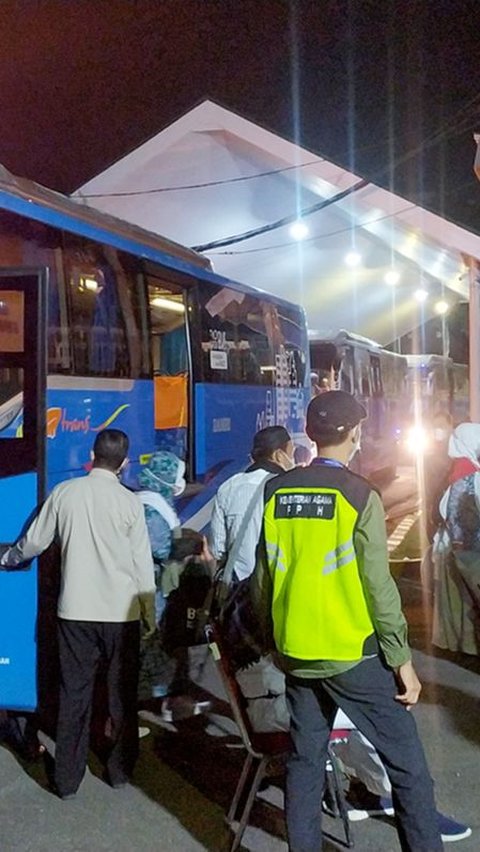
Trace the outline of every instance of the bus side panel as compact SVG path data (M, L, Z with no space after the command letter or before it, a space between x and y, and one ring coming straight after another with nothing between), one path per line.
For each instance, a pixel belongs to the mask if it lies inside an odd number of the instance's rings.
M101 429L109 427L124 430L130 439L129 457L130 461L125 480L127 484L135 484L136 475L145 455L152 453L155 448L153 409L153 382L146 380L128 382L129 389L115 389L114 380L110 389L83 389L52 388L47 391L47 433L48 485L49 491L56 483L73 476L77 476L89 470L91 464L90 453L96 436Z
M219 486L233 474L245 469L250 462L250 451L254 434L260 429L277 424L284 425L298 444L305 443L304 425L305 405L309 390L303 387L279 389L263 386L226 385L227 384L200 384L195 386L195 432L194 441L197 479L203 483L202 491L192 498L181 500L177 506L182 523L199 530L205 530L210 520L214 497Z
M0 707L21 710L35 710L37 703L36 661L37 655L36 633L37 611L37 563L35 559L27 571L0 572ZM29 516L37 506L37 473L27 473L17 476L0 479L0 504L2 508L0 529L1 541L5 543L16 541L22 531Z
M198 477L205 477L217 467L233 465L236 471L249 464L249 453L254 435L259 429L276 424L284 425L294 438L299 438L304 429L305 388L281 388L215 384L196 385L195 423L196 465Z

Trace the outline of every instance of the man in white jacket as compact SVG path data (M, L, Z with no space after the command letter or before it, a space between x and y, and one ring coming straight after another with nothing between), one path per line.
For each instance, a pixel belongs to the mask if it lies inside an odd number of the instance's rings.
M210 548L213 555L218 561L223 561L231 550L244 521L245 513L249 515L249 522L244 528L243 538L233 566L234 577L238 582L252 575L255 564L255 554L263 519L263 485L268 476L281 473L294 467L294 446L288 431L282 426L265 427L255 434L251 451L252 464L245 471L232 476L221 485L215 498L211 521L210 538Z
M89 730L95 677L100 659L105 660L111 746L106 765L107 780L115 788L125 786L132 773L138 754L137 696L140 631L140 618L152 633L155 629L155 586L153 564L142 504L138 498L120 483L118 477L127 461L128 436L120 430L106 429L98 434L93 447L93 467L89 475L69 480L56 486L23 537L1 557L1 566L14 568L42 553L57 538L61 549L61 582L57 611L60 672L59 710L56 735L55 776L56 793L63 799L73 798L80 784L86 768L89 742Z

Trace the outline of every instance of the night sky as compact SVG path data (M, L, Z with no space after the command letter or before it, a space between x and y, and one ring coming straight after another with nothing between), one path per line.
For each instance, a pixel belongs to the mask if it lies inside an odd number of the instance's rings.
M0 160L9 170L68 193L152 136L206 97L328 158L474 230L480 231L480 186L472 171L474 151L472 131L480 126L480 0L262 0L15 0L0 0Z

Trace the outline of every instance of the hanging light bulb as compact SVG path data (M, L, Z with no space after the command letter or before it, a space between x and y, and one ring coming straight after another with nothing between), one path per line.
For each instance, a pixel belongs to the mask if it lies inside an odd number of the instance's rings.
M384 282L390 286L395 286L399 283L400 279L400 272L394 268L390 268L387 272L384 277Z
M305 222L298 220L293 222L289 230L290 236L294 239L300 241L306 238L310 234L309 229Z
M356 267L360 264L362 259L360 254L354 250L348 252L345 256L344 261L346 265L352 268Z

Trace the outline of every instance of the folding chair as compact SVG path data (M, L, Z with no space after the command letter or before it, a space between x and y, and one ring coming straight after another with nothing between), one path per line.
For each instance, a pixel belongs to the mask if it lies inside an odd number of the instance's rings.
M291 738L288 732L278 731L259 733L253 731L246 708L246 702L235 677L235 672L222 641L221 631L217 625L209 624L206 628L207 641L229 701L233 716L239 730L247 754L237 786L225 821L234 833L230 852L235 852L239 847L249 819L251 809L263 778L279 776L284 769L286 759L292 748ZM332 731L328 754L326 781L333 807L333 815L341 817L345 835L345 845L350 848L354 846L353 836L341 780L341 773L337 761L330 744L346 733ZM241 801L248 788L248 793L239 817L239 822L236 831L233 827ZM247 785L248 779L252 778L249 789Z

